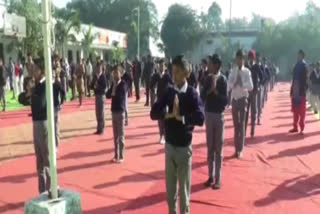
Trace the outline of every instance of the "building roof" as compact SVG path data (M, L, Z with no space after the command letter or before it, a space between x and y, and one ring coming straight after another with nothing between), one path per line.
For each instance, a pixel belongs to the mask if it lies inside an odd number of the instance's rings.
M232 32L227 31L223 32L214 32L209 34L213 37L217 37L223 35L221 36L227 37L231 36L232 37L257 37L260 32L261 31L255 30L245 30L239 31L241 30L238 30L234 31L230 31Z

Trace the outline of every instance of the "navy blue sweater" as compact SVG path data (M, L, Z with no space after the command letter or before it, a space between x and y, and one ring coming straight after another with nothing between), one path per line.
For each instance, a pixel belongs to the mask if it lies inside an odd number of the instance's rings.
M180 93L172 86L170 86L163 96L159 99L156 102L152 107L150 115L152 120L161 120L165 119L166 109L168 106L168 112L172 114L173 108L174 98L176 94L178 94L179 102L180 115L185 118L185 124L175 119L169 119L165 120L165 137L167 143L177 147L186 147L190 145L192 141L192 133L194 129L194 126L202 126L204 123L204 118L203 105L199 96L194 88L190 86L188 86L186 93Z
M96 96L97 95L104 95L106 91L107 85L107 80L106 75L103 74L99 76L99 77L96 81L96 85L94 91ZM94 77L97 78L97 76Z
M218 78L216 83L216 87L217 93L215 94L211 92L210 91L212 87L212 75L209 75L201 93L201 97L203 101L205 104L205 109L207 112L216 113L223 113L228 103L227 86L227 82L226 77L221 74Z
M117 84L115 96L112 96L113 82L106 95L106 96L109 100L111 97L112 101L111 106L111 111L115 113L121 112L120 113L125 111L125 104L127 87L125 82L122 79L118 85Z

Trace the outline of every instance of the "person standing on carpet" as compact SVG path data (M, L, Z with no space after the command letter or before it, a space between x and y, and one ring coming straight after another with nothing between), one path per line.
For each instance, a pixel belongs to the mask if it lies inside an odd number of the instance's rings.
M164 61L165 60L161 59L159 61L159 72L157 72L157 76L155 84L156 87L155 92L155 101L160 99L165 93L169 86L174 84L173 83L172 80L167 70L166 71ZM163 145L164 143L165 145L165 127L164 120L158 120L158 124L160 137L159 143Z
M263 108L263 99L264 87L265 77L264 72L264 68L260 61L261 60L260 53L256 53L256 65L258 65L261 73L259 88L259 90L257 92L257 124L260 125L261 125L262 112Z
M95 75L93 81L94 85L93 90L94 88L95 98L95 108L97 124L97 131L94 133L97 135L101 135L104 133L105 125L105 113L104 113L106 98L105 96L107 88L107 79L103 69L102 68L101 63L98 67L97 73Z
M55 133L56 147L58 148L60 141L60 115L61 107L65 101L66 99L66 94L64 89L60 81L56 79L54 83L53 84L53 90L54 108L54 121Z
M121 66L122 71L123 70L125 71L120 73L123 73L122 80L126 83L127 89L126 94L126 98L125 102L126 106L125 111L125 126L128 126L128 104L129 94L130 86L132 86L132 80L131 69L131 65L128 61L124 61L126 62Z
M146 101L145 106L149 106L150 96L150 87L151 75L153 74L154 70L154 63L152 58L151 55L148 55L147 57L147 61L144 66L143 72L143 76L145 83L146 97Z
M0 101L2 106L2 110L4 113L6 109L6 105L5 88L6 82L5 73L5 69L4 67L2 58L0 58Z
M293 128L288 132L292 133L296 133L299 131L298 128L298 122L300 126L300 134L304 133L305 126L306 104L306 92L308 87L307 84L307 66L305 60L304 61L305 54L303 50L299 50L297 58L297 62L294 69L293 74L293 79L290 94L292 104L293 120Z
M134 62L133 63L133 75L135 91L136 101L137 103L140 99L140 92L141 78L142 68L142 64L138 57L136 57Z
M310 75L310 80L311 86L310 85L311 96L311 100L310 98L312 108L313 108L315 114L318 114L320 110L320 72L320 62L317 62L314 67Z
M177 214L177 196L178 192L177 185L179 182L180 196L180 214L190 214L190 208L191 176L192 154L192 134L195 126L203 126L204 120L203 104L198 94L194 88L188 85L187 78L189 75L189 64L182 55L176 57L173 61L173 78L175 86L171 86L163 95L152 107L150 114L152 120L165 120L165 134L166 138L165 155L165 170L166 178L167 200L170 214Z
M112 123L114 139L115 153L114 157L113 162L121 163L124 161L125 145L125 115L126 101L127 87L125 81L121 79L121 73L123 70L120 65L116 65L113 71L113 82L111 86L106 95L108 99L112 99L111 107L112 115Z
M253 89L249 94L248 104L248 108L246 116L246 130L247 130L249 118L249 113L250 111L251 123L251 130L250 135L253 139L255 132L256 121L258 109L257 105L258 103L257 98L258 100L258 94L260 90L260 86L262 81L262 73L259 65L255 62L256 56L255 52L254 50L250 50L248 56L249 61L248 62L247 68L250 70L253 84Z
M237 65L230 74L228 81L228 91L232 90L231 94L232 104L232 111L234 127L234 134L235 148L236 152L235 153L235 157L240 158L242 157L245 140L245 116L247 111L249 92L253 90L253 85L250 70L244 67L244 56L242 50L238 50L236 54Z
M214 182L213 189L220 189L221 181L221 172L223 156L224 130L224 112L226 107L228 103L227 82L226 77L222 74L220 70L222 62L219 56L215 54L215 55L209 57L209 75L207 80L203 88L203 92L201 94L203 95L202 99L205 103L205 117L206 129L207 151L207 156L209 176L208 180L203 184L207 187L211 186Z

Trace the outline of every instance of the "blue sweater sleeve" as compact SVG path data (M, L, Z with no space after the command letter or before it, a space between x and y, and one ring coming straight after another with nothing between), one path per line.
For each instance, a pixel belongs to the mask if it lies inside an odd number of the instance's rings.
M193 111L189 114L184 116L186 125L203 126L205 117L204 114L204 107L202 102L198 94L195 90L193 90L192 97L192 101L193 105L192 107Z
M168 101L169 90L166 90L166 91L153 105L151 109L150 116L152 120L161 120L165 118L166 111L166 107L168 102L167 99Z

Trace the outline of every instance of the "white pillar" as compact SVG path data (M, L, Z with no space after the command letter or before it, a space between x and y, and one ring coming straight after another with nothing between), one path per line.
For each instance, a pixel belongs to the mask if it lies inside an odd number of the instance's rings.
M53 86L52 73L51 50L51 29L50 25L51 19L51 7L49 4L49 0L42 0L42 8L43 26L44 56L45 62L46 84L46 90L47 112L48 135L49 147L50 173L51 181L51 193L54 200L58 197L57 190L57 177L56 154L56 150L54 130L54 119L53 96Z

